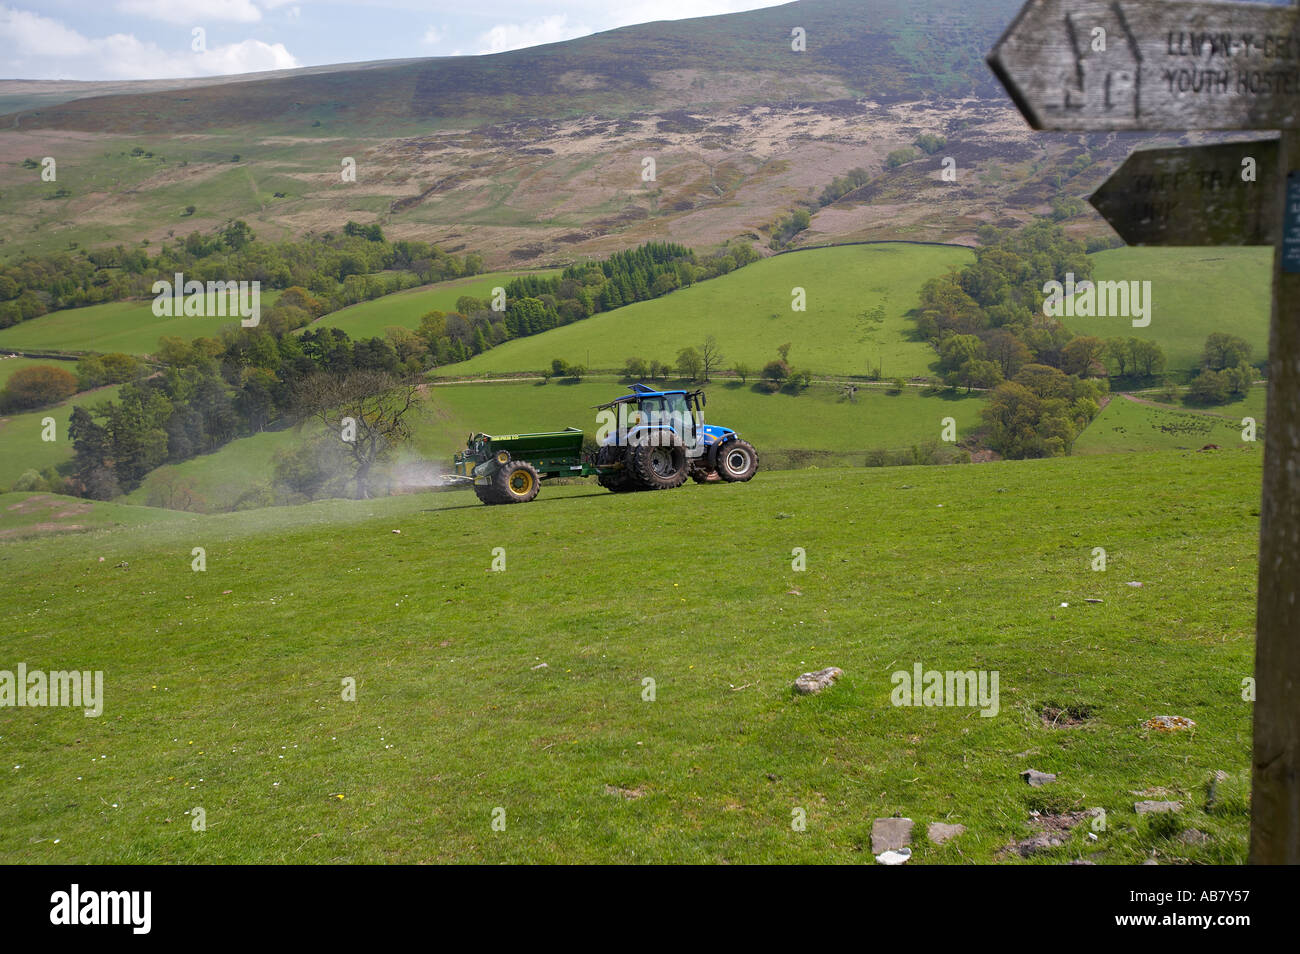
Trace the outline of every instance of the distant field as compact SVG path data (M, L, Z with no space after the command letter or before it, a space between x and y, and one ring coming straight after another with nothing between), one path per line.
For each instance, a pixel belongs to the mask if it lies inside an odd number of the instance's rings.
M800 396L759 394L747 387L715 385L709 387L706 420L736 429L757 447L761 459L786 466L799 460L862 464L867 449L904 449L940 438L944 418L951 416L957 423L959 439L979 424L983 399L924 395L916 388L891 397L880 390L862 391L851 404L834 387L814 386ZM594 406L627 392L623 384L610 380L577 384L528 382L434 386L431 390L432 407L418 425L403 458L423 462L428 476L444 469L470 432L511 433L578 427L593 435L597 427ZM243 438L217 452L179 464L176 471L194 479L200 493L213 507L226 507L251 488L271 483L274 453L300 439L293 430ZM148 501L147 487L139 488L125 499L142 504Z
M67 435L68 422L74 405L88 405L116 397L119 387L113 386L77 395L55 408L4 416L0 416L0 491L6 490L28 469L42 471L71 458L73 450ZM52 442L42 441L43 423L45 417L53 417L56 423L56 440Z
M1262 449L1266 388L1257 385L1246 398L1225 406L1193 410L1180 408L1155 407L1134 402L1117 395L1076 441L1074 454L1099 454L1136 451L1165 450L1195 450L1207 444L1216 444L1226 449L1242 448L1242 418L1253 417L1258 424L1258 440L1256 446Z
M206 336L216 338L224 327L239 324L239 317L156 317L150 300L116 302L58 311L0 330L0 349L109 352L120 352L139 355L154 353L160 337L168 335L189 339ZM267 308L278 299L280 291L264 291L262 295L262 309Z
M1267 358L1273 250L1265 248L1147 248L1127 247L1094 254L1094 281L1152 281L1153 304L1150 326L1137 329L1125 318L1066 318L1062 320L1074 333L1110 337L1132 337L1155 340L1164 350L1170 370L1185 370L1199 366L1205 340L1213 332L1227 332L1244 338L1253 345L1256 361Z
M75 369L75 365L70 362L46 359L31 359L20 357L11 357L0 348L0 388L4 387L10 377L20 369L40 365L51 365L65 369L72 373Z
M343 328L353 339L382 336L387 327L400 326L412 329L418 327L421 316L430 310L453 311L459 298L465 295L489 301L495 287L503 286L525 272L493 272L408 290L358 304L324 316L310 327L328 326ZM528 273L543 276L558 274L558 269L532 271Z
M710 280L651 301L634 304L535 336L511 341L446 370L466 374L543 369L556 357L597 369L621 368L629 356L675 363L677 352L687 345L699 347L708 334L716 336L728 367L742 361L757 368L777 358L777 347L791 341L790 364L820 373L863 374L880 361L885 377L924 375L936 357L928 343L912 340L915 325L905 314L917 306L920 287L926 280L973 260L967 249L894 243L812 250L768 258L717 279ZM798 287L807 292L807 312L792 312L792 290ZM871 326L861 316L881 306L884 322Z

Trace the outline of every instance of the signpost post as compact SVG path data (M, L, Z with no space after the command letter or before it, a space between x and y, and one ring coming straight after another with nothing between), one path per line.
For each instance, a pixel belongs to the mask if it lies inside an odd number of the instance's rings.
M1271 323L1258 593L1250 860L1254 863L1300 863L1300 24L1295 7L1201 0L1029 0L989 57L989 63L1033 128L1062 131L1165 130L1282 130L1276 145L1249 144L1258 154L1233 153L1240 145L1136 153L1093 199L1108 218L1121 224L1120 233L1154 245L1275 244L1274 293ZM1255 158L1256 182L1223 180L1227 162Z

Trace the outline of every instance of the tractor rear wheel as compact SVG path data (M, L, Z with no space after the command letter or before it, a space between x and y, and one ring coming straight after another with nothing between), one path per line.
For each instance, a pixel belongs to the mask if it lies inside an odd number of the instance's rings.
M524 503L532 501L537 495L540 489L540 474L531 463L521 460L512 460L498 470L493 479L493 484L500 503Z
M663 446L642 446L633 448L631 456L632 470L639 484L649 490L671 489L681 486L687 478L689 466L684 447L679 444Z
M736 439L726 444L718 453L718 472L725 482L747 482L754 476L758 468L758 456L754 447L746 441Z
M639 489L630 478L630 474L625 464L623 468L598 475L597 481L600 486L615 493L631 492ZM624 456L624 448L614 445L608 445L600 448L597 457L597 466L610 467L622 461Z

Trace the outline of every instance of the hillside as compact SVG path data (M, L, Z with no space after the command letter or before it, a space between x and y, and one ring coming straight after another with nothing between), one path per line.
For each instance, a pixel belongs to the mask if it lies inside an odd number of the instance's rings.
M26 495L0 497L0 535L24 521L28 536L0 539L0 572L11 596L0 609L9 654L36 667L105 670L104 716L59 709L6 723L7 796L0 805L0 862L797 862L862 864L875 816L961 822L968 831L942 849L916 838L912 863L1020 861L1006 846L1033 833L1031 813L1103 806L1110 822L1093 842L1084 825L1033 861L1137 864L1158 850L1163 862L1242 863L1246 853L1250 712L1233 687L1251 665L1258 520L1259 454L1164 454L950 467L770 474L752 483L625 496L560 487L526 507L483 508L467 493L346 502L201 518L182 514L144 525L136 509L87 504L86 522L124 527L32 536ZM1000 718L980 718L974 708L892 706L890 671L936 668L1000 672ZM1134 792L1157 786L1185 804L1174 828L1133 812ZM797 674L832 664L846 673L832 692L803 699L789 690ZM1194 719L1196 733L1144 733L1140 723L1164 711ZM1059 775L1049 791L1027 787L1019 774L1029 765ZM1051 727L1051 713L1068 706L1086 718L1077 729ZM1205 784L1225 771L1214 811L1203 811ZM1109 549L1108 572L1089 572L1092 546ZM203 806L208 830L196 835L186 812ZM807 572L791 571L791 548L806 547ZM506 547L506 572L488 572L496 545ZM507 830L489 834L493 808L505 808ZM791 832L791 809L806 808L807 831ZM206 572L191 571L191 549L206 547ZM341 679L355 679L356 702L341 701ZM1176 838L1183 827L1207 833L1198 844ZM1141 680L1115 677L1140 657Z
M1095 253L1093 281L1151 282L1153 308L1150 326L1137 328L1124 318L1066 318L1065 323L1075 334L1155 340L1164 351L1170 370L1190 370L1200 367L1205 340L1212 333L1225 332L1242 337L1253 346L1252 359L1259 362L1267 357L1271 300L1272 248L1122 248Z
M905 315L917 305L920 286L930 278L973 260L967 249L900 243L851 246L804 251L768 258L737 271L651 301L638 303L528 338L513 340L446 370L450 374L490 374L496 372L541 370L557 357L593 368L620 369L629 356L674 363L681 347L701 345L707 335L715 335L729 367L744 361L757 371L777 357L777 347L791 341L790 362L820 374L864 375L879 364L886 378L927 375L935 356L932 346L915 338L913 323ZM792 310L794 288L806 291L807 311ZM880 307L884 318L877 323L866 316Z
M244 76L229 84L196 84L187 89L82 98L9 116L5 124L24 129L72 129L102 132L198 132L250 122L305 130L313 121L328 119L375 126L466 118L480 122L599 113L625 115L642 109L725 107L756 100L797 101L866 96L881 102L996 95L999 87L981 60L1019 4L1017 0L994 0L958 6L938 0L799 0L793 3L744 13L635 25L561 43L488 56L439 58L327 70L304 70L268 78ZM791 51L792 28L803 27L809 38L806 54Z
M1047 211L1056 194L1087 195L1142 137L1033 136L981 61L1019 0L953 6L945 0L802 0L794 4L727 16L639 25L553 45L482 57L404 61L246 77L185 88L81 98L0 118L0 257L119 243L157 242L242 217L265 239L295 237L337 229L348 219L381 223L389 236L437 241L450 251L479 251L493 268L556 265L661 238L704 249L741 235L765 249L773 222L800 203L814 203L832 179L858 167L874 177L867 187L820 211L799 243L896 238L970 243L980 223L1015 224ZM949 149L893 168L888 157L925 134L947 137ZM59 183L43 183L22 161L47 156L58 158ZM1108 234L1100 218L1086 210L1070 224L1082 234ZM1056 175L1086 152L1096 161L1062 181ZM792 26L808 30L807 52L790 50ZM957 182L940 180L942 158L957 162ZM341 181L342 159L356 160L356 182ZM647 157L655 162L653 179L643 179Z

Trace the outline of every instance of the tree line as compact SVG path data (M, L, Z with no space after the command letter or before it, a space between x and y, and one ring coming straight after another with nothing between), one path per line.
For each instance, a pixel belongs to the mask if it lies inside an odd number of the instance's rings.
M171 282L178 272L188 281L259 281L264 291L298 287L319 301L324 313L413 286L481 273L482 257L474 253L456 257L425 241L387 241L378 225L364 226L349 221L339 233L327 232L296 241L274 243L259 241L246 223L238 219L209 234L196 232L163 244L152 254L147 247L74 250L28 257L0 266L0 329L53 311L136 298L152 297L155 281Z

